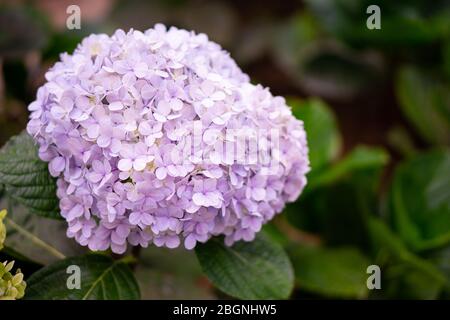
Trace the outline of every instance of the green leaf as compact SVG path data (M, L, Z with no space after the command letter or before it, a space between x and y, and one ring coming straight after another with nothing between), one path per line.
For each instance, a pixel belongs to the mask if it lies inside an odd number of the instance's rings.
M80 42L94 30L88 30L91 28L87 27L86 29L82 30L75 29L73 30L64 30L63 32L53 33L49 39L49 42L42 54L44 60L55 60L59 59L60 52L66 52L71 54Z
M437 297L445 284L448 280L433 264L410 252L400 238L389 229L381 220L372 217L368 223L372 244L373 253L377 258L377 264L379 264L383 271L384 278L382 282L382 290L381 295L385 298L433 299Z
M406 247L398 237L380 220L376 218L370 217L368 224L373 247L376 252L380 250L385 250L391 255L396 257L402 260L410 260L411 254Z
M274 30L275 34L272 39L272 49L276 56L275 62L281 65L286 70L291 69L297 65L302 64L304 60L308 55L308 48L317 41L320 34L319 26L312 15L306 11L301 11L293 15L291 19L289 19L284 22Z
M293 81L293 85L298 85L305 92L313 95L330 98L334 100L349 99L362 90L367 88L380 80L382 75L379 66L364 52L356 51L329 37L324 36L324 33L319 22L310 12L305 10L293 16L275 29L272 44L272 50L276 58L276 62Z
M358 146L343 159L337 163L312 173L308 177L308 183L305 193L299 201L288 205L286 209L287 217L292 224L302 230L318 234L328 243L339 246L346 245L355 245L362 249L367 248L368 242L365 218L376 209L377 202L376 197L376 191L379 184L380 173L389 159L387 152L382 149L363 146Z
M382 288L381 292L371 292L376 299L377 296L385 299L416 299L431 300L438 299L443 289L445 281L437 281L428 274L412 265L405 263L402 264L395 264L381 267L383 280L382 278Z
M305 129L306 130L309 149L309 156L312 170L317 170L333 161L338 155L341 149L341 137L338 130L336 119L332 111L325 103L318 99L312 99L304 101L292 99L288 101L292 107L294 115L299 119L303 120Z
M21 204L34 213L48 218L61 219L59 211L58 200L56 194L56 181L49 175L47 163L40 160L37 154L37 148L33 140L27 133L24 132L19 135L11 138L7 143L0 151L0 185L4 185L7 196Z
M399 1L379 0L375 2L370 0L324 0L320 1L306 0L307 5L329 33L345 41L353 46L364 46L379 47L391 51L413 47L418 47L433 43L442 36L448 23L444 14L447 6L445 1L435 1L431 2L421 1ZM377 4L381 9L381 29L373 30L366 28L366 20L370 15L366 13L366 9L373 4Z
M242 299L281 299L288 298L293 288L294 277L292 267L288 257L280 245L260 232L252 242L239 241L231 247L225 245L222 238L214 238L203 244L198 245L195 250L196 253L203 270L214 285L227 294Z
M435 252L432 252L429 257L431 260L441 272L445 275L447 279L445 289L446 294L445 299L450 299L450 246L448 246L444 248Z
M450 243L450 151L434 151L419 155L400 165L396 170L390 193L391 215L395 229L408 246L415 251L425 250L445 245Z
M91 254L83 256L65 259L45 267L32 275L27 281L26 299L46 299L53 300L57 299L106 300L120 300L122 299L135 300L140 298L139 288L131 270L123 260L113 260L112 258L98 254ZM67 289L68 278L75 273L69 273L67 268L73 265L78 266L81 272L80 289Z
M367 236L366 217L371 211L371 205L372 199L367 199L371 196L361 188L349 182L344 182L318 189L306 195L306 197L295 203L288 205L285 213L290 223L301 230L318 235L325 243L335 246L357 246L362 249L366 249L369 244L369 240Z
M446 144L450 144L450 97L449 84L442 81L415 68L409 67L405 67L398 73L396 84L396 93L403 111L408 119L428 142L442 145Z
M368 292L366 283L367 277L366 269L370 264L368 259L358 251L352 248L340 248L332 249L316 247L298 247L290 251L292 261L294 266L296 281L300 289L302 289L329 297L350 298L363 298L367 296Z
M430 275L436 280L441 281L446 279L437 271L433 265L410 252L399 237L392 232L381 220L371 217L368 223L373 247L377 255L381 249L386 252L389 256L393 257L398 261L404 262L408 263Z
M389 155L384 149L360 145L354 149L343 159L334 165L318 172L313 172L309 177L308 189L311 190L325 185L329 185L337 181L348 174L355 173L356 171L377 170L381 169L389 162Z

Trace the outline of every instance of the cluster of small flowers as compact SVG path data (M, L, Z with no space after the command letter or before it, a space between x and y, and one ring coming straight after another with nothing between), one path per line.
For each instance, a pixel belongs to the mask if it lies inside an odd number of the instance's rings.
M12 300L21 299L24 295L26 286L26 282L23 280L24 276L18 268L13 276L11 272L14 265L14 261L8 262L4 261L6 262L0 263L0 300Z
M179 247L181 240L188 250L216 235L224 235L227 245L242 239L250 241L266 222L282 210L286 202L296 200L306 183L305 174L309 171L308 150L302 121L295 120L283 97L273 97L267 88L250 84L248 76L240 70L228 53L204 35L158 24L145 32L117 30L113 36L92 35L84 39L72 55L62 54L61 59L46 75L47 83L38 90L37 99L28 106L31 113L27 129L39 144L39 158L49 162L49 171L57 180L61 213L68 223L67 235L93 250L111 249L117 253L124 253L128 244L146 246L150 243L171 248ZM241 163L218 152L216 146L226 140L226 130L243 128L262 129L259 146L277 163ZM270 141L269 130L279 131L278 142ZM193 134L196 127L200 127L200 134Z

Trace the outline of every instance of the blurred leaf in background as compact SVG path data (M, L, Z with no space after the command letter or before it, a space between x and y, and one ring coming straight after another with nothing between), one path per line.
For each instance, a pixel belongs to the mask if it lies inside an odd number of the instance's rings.
M367 274L366 271L368 265L370 265L369 260L356 249L350 248L327 249L318 247L295 247L290 255L294 265L298 287L305 290L328 297L337 298L365 298L368 294L368 289L366 285Z
M384 298L390 299L394 298L417 299L437 299L448 280L442 272L430 262L410 252L399 237L392 232L387 225L377 218L371 218L369 221L369 227L372 245L372 250L375 257L375 262L383 270L382 275L382 292L373 291L373 298Z
M390 192L391 210L391 218L396 229L401 237L412 250L419 251L430 249L450 243L450 151L433 151L418 155L402 164L397 168Z
M348 100L357 94L380 81L383 74L383 64L379 57L372 52L366 52L358 51L346 46L327 35L316 18L307 11L294 16L278 28L274 39L273 50L277 61L284 70L297 82L299 86L311 95L318 95L329 98Z
M316 171L335 160L341 151L342 139L338 130L336 118L327 105L319 99L311 99L303 101L291 99L287 102L292 108L293 112L296 117L304 122L304 126L307 133L308 144L310 148L309 156L311 168Z
M411 46L420 46L430 44L448 34L449 24L448 16L450 8L447 0L428 1L424 0L406 1L372 0L306 0L308 6L319 20L324 28L331 34L354 46L373 46L393 50L404 49ZM378 5L381 10L381 29L374 32L365 27L368 16L365 9L371 5Z
M304 121L310 147L310 156L313 170L308 175L309 181L304 193L296 203L289 204L286 210L288 220L297 227L303 230L321 235L326 243L333 245L356 245L366 249L368 244L366 222L367 215L374 210L376 199L376 193L382 170L389 160L389 156L383 149L364 146L358 146L347 155L340 160L335 160L340 151L340 134L337 129L333 113L324 103L316 100L302 102L298 102L294 106L294 114Z
M61 219L59 211L59 202L56 196L56 180L50 175L47 163L38 158L37 147L33 139L25 131L23 133L10 139L6 145L0 149L0 183L4 188L5 192L11 199L24 206L31 211L42 216L57 219Z
M396 90L400 105L407 118L415 127L423 137L426 140L431 143L445 145L450 145L450 83L429 74L417 68L411 67L403 67L398 74L396 84Z

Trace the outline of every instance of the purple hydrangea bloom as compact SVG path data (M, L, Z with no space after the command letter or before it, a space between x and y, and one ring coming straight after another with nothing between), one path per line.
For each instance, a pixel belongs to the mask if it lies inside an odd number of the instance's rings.
M111 250L117 253L125 252L128 244L146 247L149 243L174 248L181 244L190 249L216 235L224 235L226 244L230 245L239 240L251 241L264 224L282 211L286 202L295 201L306 184L306 174L309 170L308 150L303 123L295 118L283 97L273 97L268 89L250 83L249 78L219 45L208 40L207 35L158 25L144 32L117 30L113 36L92 35L84 39L72 55L66 54L46 74L47 83L38 90L37 98L29 107L31 114L27 129L39 145L39 158L48 162L51 175L57 178L61 214L68 222L67 235L92 250Z

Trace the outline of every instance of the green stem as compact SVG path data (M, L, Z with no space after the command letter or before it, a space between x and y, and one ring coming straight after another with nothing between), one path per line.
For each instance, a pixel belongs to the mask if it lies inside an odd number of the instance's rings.
M5 218L5 222L19 233L28 239L32 241L32 242L48 252L59 259L66 259L65 255L56 249L40 239L33 234L26 230L9 218Z

